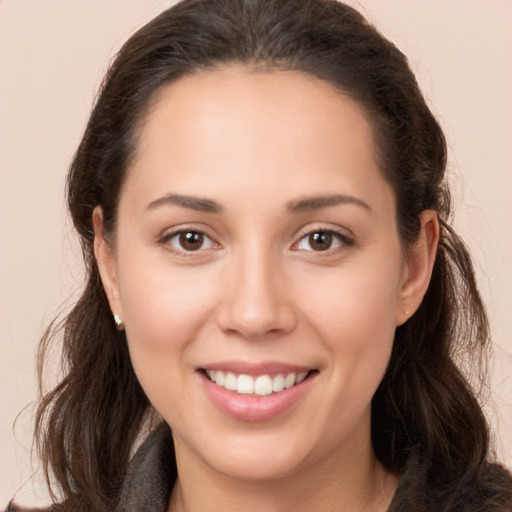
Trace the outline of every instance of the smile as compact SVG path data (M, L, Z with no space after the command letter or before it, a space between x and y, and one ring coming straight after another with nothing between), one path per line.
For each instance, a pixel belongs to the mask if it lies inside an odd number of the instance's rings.
M218 410L235 419L247 422L259 422L275 419L294 409L315 385L320 371L310 367L274 361L265 361L257 363L252 363L241 361L225 361L199 367L197 372L201 379L204 391Z
M210 381L223 388L244 395L266 396L281 392L294 386L299 384L305 380L310 372L306 371L295 373L280 373L276 375L265 374L254 376L243 374L236 375L234 372L226 372L219 370L205 370L205 374Z

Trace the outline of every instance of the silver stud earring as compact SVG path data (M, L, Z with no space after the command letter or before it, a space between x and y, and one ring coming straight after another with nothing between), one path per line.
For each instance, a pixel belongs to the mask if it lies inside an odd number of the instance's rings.
M119 315L114 313L113 315L117 330L121 331L124 330L124 324Z

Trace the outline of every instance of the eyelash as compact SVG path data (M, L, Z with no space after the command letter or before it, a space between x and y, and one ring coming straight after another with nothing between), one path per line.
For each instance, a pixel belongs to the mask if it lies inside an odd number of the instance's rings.
M315 229L309 229L301 233L298 241L293 244L292 249L298 251L302 251L314 253L320 256L326 256L346 250L346 249L355 245L355 240L343 233L331 228L320 227ZM303 249L298 246L304 241L308 240L308 238L318 234L327 235L332 237L332 243L339 243L334 247L330 247L324 250ZM309 239L308 243L310 243Z
M355 245L355 241L346 235L336 230L329 228L317 228L304 231L300 234L300 238L292 246L292 250L316 253L320 255L330 255L334 252L338 252ZM162 237L159 242L162 245L169 251L175 254L188 257L205 250L214 248L216 249L222 246L213 240L203 229L195 228L182 228L167 234ZM210 247L205 249L201 247L195 250L189 250L172 246L170 243L174 238L189 234L198 234L204 237L203 243L209 241ZM303 249L298 246L309 237L319 234L326 235L332 238L332 243L339 242L334 248L329 246L326 250Z
M173 232L165 234L159 241L161 245L165 246L166 250L178 255L187 257L192 256L196 253L202 252L202 247L196 250L192 250L180 249L173 246L170 243L174 238L189 234L198 234L205 238L204 239L203 244L207 241L216 248L220 248L220 245L215 242L206 232L205 230L199 228L193 227L195 228L182 228Z

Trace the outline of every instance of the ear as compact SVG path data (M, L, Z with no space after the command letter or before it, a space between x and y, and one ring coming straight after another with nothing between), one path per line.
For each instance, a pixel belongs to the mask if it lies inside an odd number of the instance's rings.
M397 304L396 321L397 326L403 324L419 307L427 290L429 285L438 247L440 230L437 212L430 210L425 210L420 215L420 232L417 240L407 251L403 279L400 290L400 297Z
M116 261L111 247L105 238L104 232L103 213L101 207L98 206L94 209L92 217L95 236L94 239L94 252L104 289L108 299L113 314L117 314L121 319L123 318L120 298L116 275Z

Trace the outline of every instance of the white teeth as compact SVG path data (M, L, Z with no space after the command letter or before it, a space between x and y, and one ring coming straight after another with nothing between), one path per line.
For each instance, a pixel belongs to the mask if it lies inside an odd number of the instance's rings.
M262 375L257 377L255 381L254 390L255 394L260 396L264 396L272 394L272 378L268 375Z
M254 394L258 396L265 396L282 391L302 382L310 372L304 371L299 373L277 374L273 378L268 374L261 375L255 378L249 375L241 374L237 376L233 373L220 371L206 370L206 374L211 381L224 388L242 394Z
M224 386L225 382L225 380L224 373L221 371L216 371L215 374L215 382L220 386Z
M295 383L298 384L303 381L306 377L308 373L307 371L303 371L305 372L298 373L296 377Z
M225 375L224 388L233 391L237 391L237 377L232 373L229 372Z
M248 375L242 374L238 376L237 385L237 392L241 394L254 394L254 387L255 383L253 378Z
M284 382L284 386L285 388L289 388L293 386L295 384L296 374L292 373L286 376Z
M272 389L274 392L278 392L283 390L284 388L284 381L285 383L284 375L280 374L276 376L275 376L272 382Z

